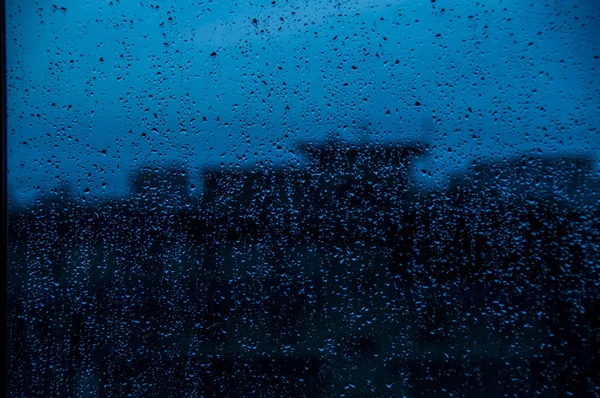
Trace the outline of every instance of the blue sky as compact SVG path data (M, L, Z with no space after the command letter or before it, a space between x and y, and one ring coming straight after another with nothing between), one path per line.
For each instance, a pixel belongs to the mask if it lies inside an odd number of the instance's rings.
M149 162L183 162L195 178L201 168L222 163L251 165L261 160L277 164L302 162L294 148L299 139L319 138L338 133L347 140L358 140L355 126L371 122L370 139L389 141L426 137L433 145L428 158L419 163L417 178L428 186L444 185L448 175L468 165L474 157L500 158L537 148L547 154L567 152L597 155L600 147L600 44L600 3L592 0L568 2L475 1L352 1L336 3L327 1L197 2L157 2L158 6L141 1L11 1L7 2L9 192L18 200L29 200L66 181L80 194L87 188L92 196L125 195L130 171Z

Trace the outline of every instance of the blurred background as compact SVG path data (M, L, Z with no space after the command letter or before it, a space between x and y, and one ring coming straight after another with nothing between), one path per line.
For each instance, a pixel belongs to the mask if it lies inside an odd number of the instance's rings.
M350 2L171 3L7 2L9 254L8 263L9 396L523 396L591 396L599 393L599 333L600 185L598 153L600 147L599 10L598 2L434 1L420 2L359 0Z

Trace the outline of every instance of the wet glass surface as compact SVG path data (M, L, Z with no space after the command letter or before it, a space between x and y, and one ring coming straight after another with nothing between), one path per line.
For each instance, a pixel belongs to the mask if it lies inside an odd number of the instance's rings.
M599 393L600 178L598 161L600 114L600 5L595 1L559 2L476 1L350 1L180 2L70 1L54 4L28 1L7 1L9 254L8 261L8 396L20 397L343 396L347 397L436 396L593 396Z

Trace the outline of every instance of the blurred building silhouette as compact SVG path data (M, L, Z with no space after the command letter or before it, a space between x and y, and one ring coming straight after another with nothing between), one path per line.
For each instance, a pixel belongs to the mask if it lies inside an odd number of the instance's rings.
M411 188L410 167L414 158L425 153L426 145L418 142L389 144L385 145L372 143L358 144L349 144L331 140L318 143L311 142L300 145L301 152L306 158L305 168L292 167L279 169L263 167L249 170L219 168L203 172L204 191L203 200L206 205L219 213L236 214L244 212L256 212L269 208L283 211L290 210L313 215L317 213L334 209L352 209L364 212L374 211L379 206L399 206L404 198L406 192Z
M585 205L597 206L600 196L600 187L599 180L595 167L595 161L591 156L577 155L543 156L536 154L525 154L508 160L489 160L474 162L465 174L458 175L451 179L449 188L451 192L460 192L465 198L476 197L482 199L516 203L529 200L551 201L564 206L579 208Z
M179 209L190 197L189 180L186 169L179 165L171 165L166 167L161 165L153 165L141 168L134 173L131 184L131 190L134 198L148 205L152 204L157 206Z
M406 194L416 188L410 174L412 160L427 153L425 143L358 144L329 141L301 144L306 168L207 169L202 175L203 194L197 206L181 207L189 199L188 176L182 166L140 168L131 179L132 198L124 204L106 203L101 207L52 206L58 211L24 211L9 218L11 246L9 290L10 374L13 389L23 395L40 390L53 397L48 385L73 387L84 358L93 363L100 396L135 395L133 379L142 377L140 384L152 384L158 395L243 395L254 390L258 395L331 396L353 391L355 396L434 396L443 389L456 396L517 395L516 379L531 391L544 391L551 397L566 389L585 397L590 380L597 382L598 344L593 338L583 338L598 322L598 233L597 181L591 158L572 156L549 158L527 154L511 160L479 162L452 180L450 187L412 201ZM552 203L579 198L569 209L531 205L538 197ZM45 373L30 384L22 375L38 374ZM43 325L25 320L28 316L43 320ZM581 203L591 203L593 212Z
M207 170L202 174L204 189L202 200L209 209L222 214L238 214L250 212L254 214L258 211L265 210L284 209L294 207L299 208L303 201L303 193L308 181L306 171L295 168L280 169L263 167L248 170L242 169L217 169Z
M352 144L331 140L323 142L313 142L305 143L300 146L301 151L307 159L306 165L311 174L319 180L320 190L326 189L335 198L340 198L355 194L375 201L375 197L392 196L399 200L410 187L410 167L416 157L424 155L428 146L423 142L403 142L380 144L373 142L368 142Z

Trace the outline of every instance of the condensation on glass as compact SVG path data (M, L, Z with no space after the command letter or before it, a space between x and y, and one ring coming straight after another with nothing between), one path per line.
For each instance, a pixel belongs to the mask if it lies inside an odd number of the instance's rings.
M8 396L144 397L251 396L598 396L599 324L600 187L598 158L600 117L600 4L595 1L554 2L430 0L421 2L360 0L348 1L179 2L67 1L58 3L7 1L9 253L8 263Z

